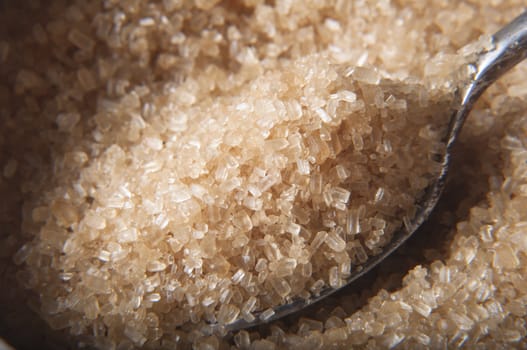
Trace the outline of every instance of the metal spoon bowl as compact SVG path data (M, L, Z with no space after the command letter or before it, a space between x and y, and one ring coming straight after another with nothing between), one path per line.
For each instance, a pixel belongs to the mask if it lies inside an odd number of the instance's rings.
M527 13L526 11L492 36L489 46L474 57L465 66L471 73L469 79L461 83L456 89L456 107L451 117L447 133L443 141L446 145L441 162L441 169L435 182L428 187L426 192L417 207L416 214L413 219L405 223L403 227L395 233L389 244L385 246L380 254L371 257L363 264L351 272L344 285L338 288L327 287L317 295L307 300L298 298L290 303L275 307L273 316L263 320L255 313L256 319L250 323L242 318L224 327L226 331L234 331L254 326L272 321L298 311L325 298L350 284L369 271L386 258L398 248L426 221L435 207L443 191L451 157L451 152L466 118L477 100L486 89L490 85L520 62L527 57Z

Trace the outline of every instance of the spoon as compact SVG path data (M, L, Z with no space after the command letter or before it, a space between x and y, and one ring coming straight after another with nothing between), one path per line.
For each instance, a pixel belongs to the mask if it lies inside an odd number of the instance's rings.
M470 72L470 79L463 81L456 89L455 97L457 101L449 123L448 131L443 140L446 146L441 163L441 169L434 183L430 185L417 207L416 214L413 219L405 222L403 227L395 233L390 243L383 248L381 253L371 257L364 263L352 272L341 287L337 288L327 287L317 295L308 300L302 299L296 299L290 303L274 307L274 314L262 321L257 312L255 321L249 322L243 319L239 319L232 323L224 326L226 331L234 331L254 326L272 321L298 311L325 298L350 284L369 271L386 258L405 242L428 218L435 207L444 189L446 177L450 163L452 149L467 116L475 103L489 85L493 83L517 64L527 57L527 11L526 11L493 35L490 39L489 45L469 61L465 66Z

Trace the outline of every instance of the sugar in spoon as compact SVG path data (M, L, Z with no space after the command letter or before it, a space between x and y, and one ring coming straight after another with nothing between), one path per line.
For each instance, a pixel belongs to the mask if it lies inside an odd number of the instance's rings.
M255 320L250 323L243 319L239 319L225 326L227 331L235 331L278 319L302 309L325 298L353 282L376 266L391 254L407 240L428 218L434 209L443 191L451 157L451 152L463 125L474 104L486 89L490 85L524 59L527 55L527 10L490 37L489 44L478 53L469 58L464 68L470 72L469 78L461 81L455 92L456 104L449 122L448 132L443 140L446 146L440 162L441 166L436 179L427 189L424 196L417 204L416 213L413 219L405 222L404 226L395 233L390 243L383 247L381 253L370 257L367 261L350 273L344 284L338 288L327 287L318 294L307 300L298 298L289 303L275 307L273 315L263 320L257 312Z

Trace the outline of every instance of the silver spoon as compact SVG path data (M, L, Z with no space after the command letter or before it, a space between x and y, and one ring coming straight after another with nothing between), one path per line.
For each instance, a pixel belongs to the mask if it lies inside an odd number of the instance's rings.
M226 331L234 331L272 321L298 311L312 304L325 298L353 282L369 271L386 258L405 242L428 218L435 207L444 189L447 172L450 164L451 151L466 118L475 103L488 86L520 62L527 57L527 10L496 33L491 38L490 47L479 54L465 66L472 72L470 79L457 87L456 96L458 100L450 121L448 131L444 139L446 147L441 164L441 170L435 182L429 186L417 209L415 217L404 225L399 231L395 233L390 243L383 248L382 253L371 257L358 268L351 272L344 285L338 288L327 287L318 295L308 300L298 299L286 304L274 308L274 315L262 321L257 313L254 321L250 322L240 319L226 326Z

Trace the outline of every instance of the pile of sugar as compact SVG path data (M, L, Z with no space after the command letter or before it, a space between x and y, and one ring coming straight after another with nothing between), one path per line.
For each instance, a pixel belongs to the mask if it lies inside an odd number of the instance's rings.
M398 89L380 83L374 71L356 67L350 74L368 82L346 79L346 71L337 72L320 56L296 60L279 71L270 71L246 86L238 95L195 102L188 90L199 87L191 78L167 94L133 90L117 103L99 109L94 117L96 126L85 149L78 146L54 161L58 166L53 177L60 184L38 200L30 214L36 238L21 247L14 258L17 265L25 262L35 289L55 300L52 314L63 314L73 310L86 317L86 322L117 312L133 320L157 306L180 316L173 320L175 326L204 319L210 323L229 324L241 317L250 322L256 319L252 312L263 310L262 321L272 316L272 308L297 296L308 299L326 286L340 287L351 270L379 251L403 221L412 219L415 200L439 171L436 154L441 151L441 115L448 116L444 102L412 101L425 88L407 84ZM43 255L58 260L51 270L40 262ZM177 103L182 96L190 96L189 107ZM117 291L127 295L116 304ZM49 284L47 273L57 284ZM82 322L71 318L69 324Z
M484 6L467 3L448 8L382 3L374 7L364 4L279 1L273 6L247 1L238 3L165 1L151 4L130 2L72 5L65 10L60 1L41 13L37 3L4 15L15 19L29 10L35 23L19 34L25 40L0 42L0 73L8 84L0 86L1 118L7 130L0 141L12 151L2 155L3 177L0 187L9 199L0 213L7 231L1 232L4 279L11 281L15 270L18 282L40 296L32 305L53 329L66 329L76 341L102 348L141 346L156 348L193 343L197 349L211 349L230 342L242 348L349 346L365 344L369 347L459 345L475 343L489 333L492 342L518 341L524 336L525 288L521 280L526 240L512 228L522 225L522 173L525 169L521 108L508 108L507 96L522 96L522 83L509 78L508 89L494 89L486 101L494 113L505 115L486 149L503 133L502 156L511 160L503 165L507 182L493 176L489 209L474 209L470 223L461 224L450 248L451 259L414 269L405 279L403 288L394 293L380 292L360 311L348 314L341 309L317 320L299 320L298 324L273 328L271 336L245 331L223 339L202 321L228 323L239 316L251 320L254 309L264 310L296 296L307 298L327 284L338 287L349 271L385 244L404 218L412 215L413 202L438 168L433 155L440 152L439 140L452 89L443 79L459 61L454 50L513 17L519 7L511 3ZM493 123L481 110L472 134L484 133ZM477 27L457 33L477 13L486 17ZM15 210L25 201L20 232ZM486 18L498 6L504 18ZM19 29L25 24L6 19L9 28ZM36 140L21 142L43 130Z

